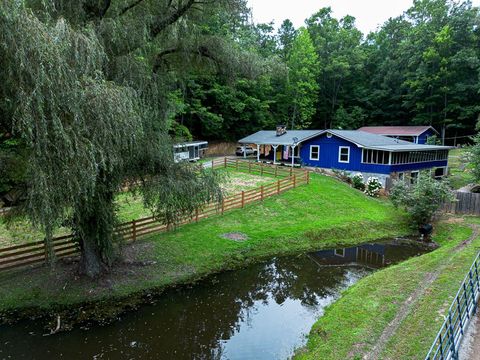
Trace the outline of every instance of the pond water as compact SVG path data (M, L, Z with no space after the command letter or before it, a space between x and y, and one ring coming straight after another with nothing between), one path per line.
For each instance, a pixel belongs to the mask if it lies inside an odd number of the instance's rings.
M212 277L192 287L169 291L160 296L154 305L145 305L136 311L124 314L121 320L106 326L99 326L84 330L79 329L51 336L44 336L43 322L27 321L11 326L0 327L0 359L231 359L285 359L290 357L295 349L305 344L306 336L316 319L322 315L324 308L338 298L340 291L350 286L376 268L387 266L424 252L422 248L397 241L385 243L370 244L352 248L320 251L300 256L281 257L240 270L228 272Z

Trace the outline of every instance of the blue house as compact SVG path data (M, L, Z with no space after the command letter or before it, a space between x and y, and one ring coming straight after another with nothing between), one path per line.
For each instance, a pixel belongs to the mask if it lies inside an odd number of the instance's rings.
M373 134L386 136L412 142L418 144L426 144L429 137L435 136L439 135L437 131L431 126L365 126L357 130L361 131L368 132Z
M408 177L413 180L418 176L419 171L431 169L436 178L447 174L448 160L448 152L452 147L421 144L417 144L403 140L356 130L301 130L289 131L276 129L278 131L260 131L238 141L245 146L253 144L257 146L257 160L265 159L270 160L274 163L284 163L292 166L296 164L323 169L331 169L343 170L352 174L361 173L365 179L371 176L378 177L384 187L388 178L395 179L401 179Z

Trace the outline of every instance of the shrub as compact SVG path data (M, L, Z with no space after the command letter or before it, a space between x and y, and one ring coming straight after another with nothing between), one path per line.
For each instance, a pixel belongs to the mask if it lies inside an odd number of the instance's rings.
M369 177L365 186L365 191L364 189L365 194L366 194L373 197L378 197L382 186L378 178L376 177Z
M436 180L432 178L428 172L422 172L418 178L416 183L412 185L403 181L399 181L395 183L390 192L390 198L395 207L400 207L405 209L408 213L416 226L426 225L432 221L435 214L442 206L446 201L454 201L455 197L446 180Z
M355 189L360 189L358 190L364 191L365 189L364 177L363 176L361 173L357 173L351 178L352 180L352 184Z

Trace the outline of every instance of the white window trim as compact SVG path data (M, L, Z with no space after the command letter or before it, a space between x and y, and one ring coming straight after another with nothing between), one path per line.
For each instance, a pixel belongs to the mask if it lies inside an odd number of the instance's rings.
M310 145L310 155L309 159L313 161L319 161L320 155L320 145ZM313 158L312 155L312 150L313 148L317 148L317 153L318 158Z
M348 146L340 146L338 152L338 162L341 163L349 163L350 161L350 147ZM342 149L347 149L348 151L348 159L346 161L342 161L341 158Z
M345 249L334 249L334 255L340 257L344 258L345 256ZM337 252L340 250L341 250L341 253Z

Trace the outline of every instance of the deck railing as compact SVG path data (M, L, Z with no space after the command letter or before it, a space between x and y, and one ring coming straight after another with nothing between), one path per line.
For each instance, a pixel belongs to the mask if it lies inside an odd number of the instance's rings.
M269 165L225 158L212 161L212 168L232 168L238 171L247 171L253 174L270 175L282 178L272 179L272 183L224 197L220 203L207 203L193 214L182 216L174 226L175 227L185 224L195 222L213 215L222 214L230 210L238 208L244 208L247 204L273 196L301 185L309 183L309 172L304 170ZM35 264L40 264L45 262L47 258L47 248L44 240L5 248L0 248L0 271ZM157 220L153 217L147 217L119 224L114 231L126 241L135 241L142 237L156 233L167 231L173 228ZM69 234L53 238L53 250L57 258L73 256L79 253L79 248L72 235Z
M472 317L476 312L478 303L480 287L479 276L478 272L480 264L480 252L479 252L458 291L450 307L443 323L425 359L426 360L457 360L459 348L463 337Z

